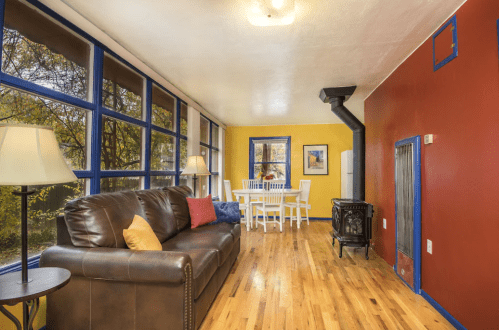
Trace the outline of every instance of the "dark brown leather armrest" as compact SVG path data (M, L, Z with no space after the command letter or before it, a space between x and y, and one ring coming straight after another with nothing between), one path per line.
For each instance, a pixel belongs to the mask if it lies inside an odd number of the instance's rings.
M89 278L121 281L140 282L162 282L174 284L180 284L186 281L186 274L190 273L187 267L192 267L192 261L188 254L182 252L170 251L138 251L126 249L110 248L83 248L68 246L53 246L43 252L40 259L40 267L59 267L67 269L71 272L73 276L81 276Z

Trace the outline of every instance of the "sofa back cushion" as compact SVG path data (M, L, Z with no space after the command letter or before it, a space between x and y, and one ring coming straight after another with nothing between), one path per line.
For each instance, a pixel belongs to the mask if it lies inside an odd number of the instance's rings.
M146 220L152 228L158 239L162 243L177 234L177 225L174 213L166 192L158 189L156 190L144 190L135 192L137 195L144 211L146 215Z
M188 204L186 198L189 197L194 197L190 188L186 186L176 186L172 187L163 188L163 189L167 195L173 211L175 218L177 226L177 231L181 231L191 226L191 221L190 217Z
M137 196L134 191L125 191L123 192L111 193L92 195L87 196L68 202L65 207L65 218L67 226L73 245L80 247L102 247L125 248L126 244L123 235L123 229L127 229L130 225L135 215L139 215L144 218L147 218Z

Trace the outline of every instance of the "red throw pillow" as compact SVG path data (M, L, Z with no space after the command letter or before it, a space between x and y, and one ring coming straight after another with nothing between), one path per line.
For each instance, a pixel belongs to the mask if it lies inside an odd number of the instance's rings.
M211 194L204 198L188 198L187 196L187 201L189 209L191 220L191 228L195 228L202 225L209 223L217 219L215 211L212 200Z

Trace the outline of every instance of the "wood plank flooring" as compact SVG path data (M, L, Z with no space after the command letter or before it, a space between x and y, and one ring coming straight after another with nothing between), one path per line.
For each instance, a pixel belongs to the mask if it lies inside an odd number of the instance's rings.
M238 329L295 329L299 330L312 329L455 329L435 309L420 296L413 293L395 274L392 268L373 251L369 252L370 260L364 260L365 249L344 248L342 260L338 258L338 243L333 249L330 233L332 223L324 221L312 221L308 227L305 222L298 231L295 223L291 231L287 221L283 234L271 226L264 235L262 226L247 233L245 226L242 227L241 252L233 268L201 326L201 330L221 329L225 330Z

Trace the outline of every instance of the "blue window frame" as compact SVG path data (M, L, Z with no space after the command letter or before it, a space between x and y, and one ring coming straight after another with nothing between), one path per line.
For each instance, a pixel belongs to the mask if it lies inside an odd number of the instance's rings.
M20 78L0 70L0 86L24 93L45 98L58 103L76 107L86 111L90 114L86 123L86 132L89 136L86 140L86 155L88 159L86 168L74 171L77 177L90 184L85 189L85 194L95 194L100 193L103 180L112 181L122 180L123 187L150 188L152 180L156 184L166 184L178 185L181 180L179 176L187 158L187 132L187 103L172 93L129 63L95 39L44 5L35 0L27 0L28 5L35 9L38 15L55 19L66 31L89 44L93 58L88 69L88 89L91 96L88 100L84 98ZM132 125L140 131L140 165L131 170L120 169L112 170L103 170L101 157L102 151L103 118L110 118L126 125ZM140 109L142 115L134 115L109 106L103 106L103 94L104 64L105 56L110 57L129 71L143 80ZM152 124L151 116L152 112L152 93L153 85L174 98L175 121L171 129ZM151 136L154 131L173 138L174 144L174 166L167 169L151 170ZM6 3L25 6L25 3L14 0L0 0L0 46L3 55L3 34L5 22L5 11ZM0 274L20 270L20 261L0 268ZM37 267L39 256L31 257L29 263L30 268Z
M291 136L283 136L281 137L252 137L249 141L249 179L257 179L257 177L260 172L265 175L273 174L275 179L285 179L286 183L284 188L291 189ZM258 172L255 171L256 168Z
M201 114L200 125L201 138L200 145L200 153L204 158L206 164L211 174L208 178L208 190L213 198L219 198L219 193L218 189L220 165L219 162L219 153L220 151L218 141L219 125L202 115ZM203 122L205 126L203 128Z

